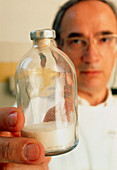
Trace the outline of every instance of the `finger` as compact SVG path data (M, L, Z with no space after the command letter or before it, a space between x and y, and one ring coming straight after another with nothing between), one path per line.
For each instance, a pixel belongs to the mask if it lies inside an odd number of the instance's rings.
M36 170L49 170L49 166L48 166L50 162L51 158L50 157L46 157L45 159L46 161L45 162L40 164L41 165L27 165L23 164L9 163L0 163L0 169L11 170L11 169L14 170L18 169L19 170L23 170L21 169L26 170L33 170L31 169Z
M34 139L25 138L21 137L10 138L0 137L0 162L3 163L11 163L28 164L39 164L44 162L45 160L45 151L43 145Z
M6 131L0 131L0 137L20 137L21 136L21 132L11 132L13 133Z
M48 165L43 164L39 165L27 165L21 164L7 163L4 163L0 164L0 169L3 170L49 170L49 169Z
M0 131L15 131L13 132L17 131L21 131L24 125L24 120L25 122L24 115L21 110L17 109L19 108L11 107L7 107L9 108L0 108Z
M43 164L44 163L48 165L50 163L51 159L51 157L45 157Z
M44 122L55 121L56 117L55 119L55 107L52 107L52 108L48 110L45 116L44 121Z

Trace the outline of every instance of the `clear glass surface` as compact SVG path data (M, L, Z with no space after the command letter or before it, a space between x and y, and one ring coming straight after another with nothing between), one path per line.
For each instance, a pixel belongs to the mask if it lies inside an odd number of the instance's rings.
M16 89L17 103L18 107L22 110L25 116L25 123L24 127L22 131L22 136L27 137L32 137L36 139L44 145L47 156L51 156L61 154L69 151L76 147L78 143L78 137L77 130L78 126L77 99L77 88L76 73L73 65L70 59L61 51L54 45L54 40L47 38L39 40L34 41L34 44L32 48L23 58L19 63L16 70Z

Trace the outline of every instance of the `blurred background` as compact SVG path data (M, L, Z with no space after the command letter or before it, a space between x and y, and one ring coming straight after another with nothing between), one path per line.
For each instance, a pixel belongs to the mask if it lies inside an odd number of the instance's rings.
M8 107L14 105L15 101L14 82L14 76L17 63L21 57L23 57L26 52L30 49L32 45L32 41L30 39L30 32L38 29L51 28L52 23L55 15L60 6L65 2L68 0L21 0L0 0L0 107ZM117 88L117 73L114 75L115 70L117 72L117 64L116 64L113 71L112 77L109 83L109 87L113 85L114 88ZM113 0L116 6L117 4L117 0Z

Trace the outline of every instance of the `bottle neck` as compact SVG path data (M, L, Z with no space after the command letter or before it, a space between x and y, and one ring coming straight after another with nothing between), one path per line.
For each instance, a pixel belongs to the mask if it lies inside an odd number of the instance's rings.
M54 39L46 38L42 39L37 39L33 41L33 44L35 48L40 48L47 47L53 44L54 43Z

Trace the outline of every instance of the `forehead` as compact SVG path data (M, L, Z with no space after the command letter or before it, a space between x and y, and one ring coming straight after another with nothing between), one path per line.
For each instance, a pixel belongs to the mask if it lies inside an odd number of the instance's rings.
M64 15L61 24L61 35L62 37L66 36L72 32L75 32L82 33L87 36L91 35L89 34L94 34L105 31L109 31L113 33L117 33L117 22L116 17L114 13L110 7L106 4L100 1L94 0L90 0L86 1L83 1L77 4L76 4L67 10Z

